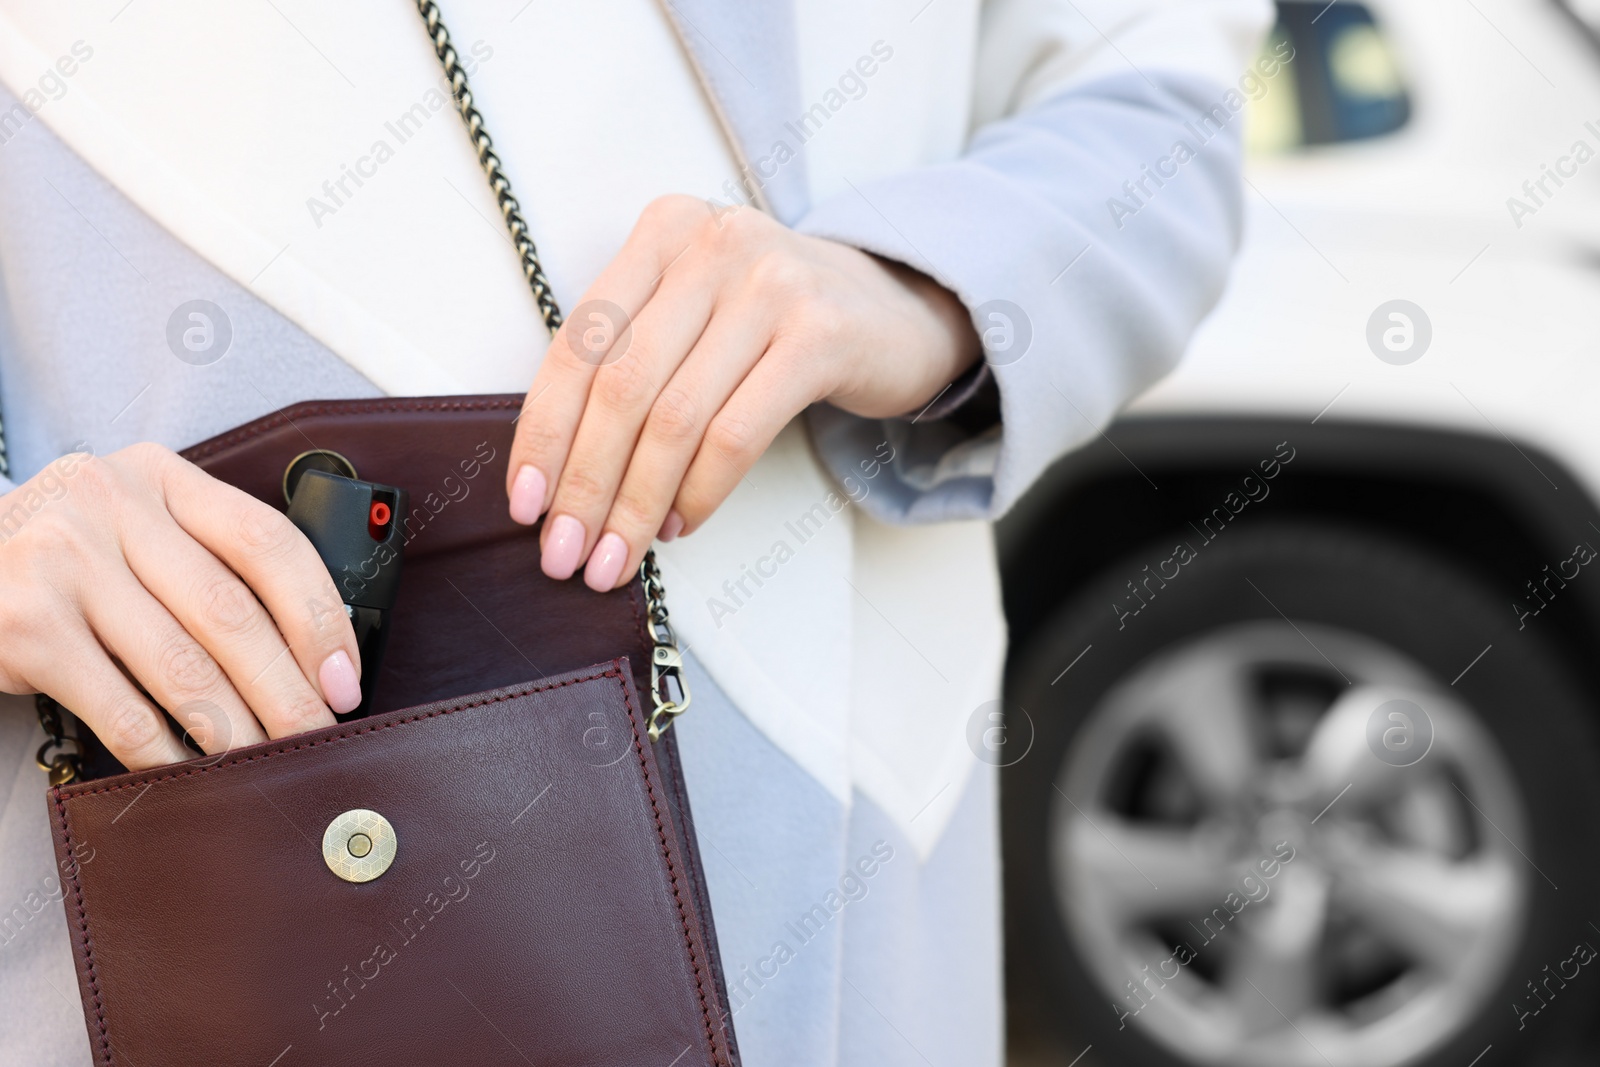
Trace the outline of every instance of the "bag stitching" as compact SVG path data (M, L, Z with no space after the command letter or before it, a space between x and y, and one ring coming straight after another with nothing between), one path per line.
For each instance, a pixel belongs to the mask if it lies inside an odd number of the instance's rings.
M366 725L354 730L295 744L287 744L271 749L219 763L190 768L152 778L138 779L120 784L73 791L68 787L56 787L57 791L69 799L123 790L253 762L289 752L317 747L321 745L472 708L479 707L571 685L619 675L619 669L614 665L604 672L516 691L492 698L439 708L402 719L376 725Z
M100 1054L107 1065L112 1063L109 1033L95 971L92 943L82 891L82 887L77 874L78 865L74 862L70 876L74 892L74 900L78 918L78 924L85 950L85 960L88 983L94 1004L96 1019L100 1036ZM70 855L73 851L71 830L61 790L57 786L55 800L58 816L61 821L63 837Z
M694 975L708 1044L713 1055L721 1061L711 1009L707 996L700 958L692 934L687 909L681 891L678 865L665 830L660 808L647 766L646 755L639 729L639 719L643 714L642 707L636 710L628 695L626 686L619 677L625 703L630 712L629 718L636 751L654 816L663 857L666 863L669 877Z

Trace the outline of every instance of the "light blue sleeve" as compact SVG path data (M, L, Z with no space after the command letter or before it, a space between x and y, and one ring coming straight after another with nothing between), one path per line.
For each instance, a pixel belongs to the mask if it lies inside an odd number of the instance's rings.
M1000 393L1001 424L974 436L945 420L868 420L819 404L806 413L823 463L841 480L888 440L896 457L861 505L883 521L911 523L997 517L1013 504L1051 462L1096 434L1118 409L1176 364L1192 331L1220 297L1241 227L1240 129L1245 117L1222 104L1230 89L1193 75L1162 75L1148 71L1088 81L977 130L965 154L957 160L877 179L816 204L794 227L801 232L850 244L921 270L955 293L972 314Z

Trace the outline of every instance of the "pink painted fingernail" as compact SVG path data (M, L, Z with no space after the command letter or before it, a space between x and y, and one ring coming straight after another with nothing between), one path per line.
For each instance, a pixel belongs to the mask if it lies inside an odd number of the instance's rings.
M590 557L585 574L585 582L591 588L599 592L606 592L615 587L628 557L628 547L618 534L607 532L599 541Z
M666 517L656 539L664 543L674 540L683 530L685 523L683 517L673 508Z
M541 471L532 465L525 464L519 468L511 489L509 511L514 521L524 525L531 525L537 521L541 513L548 482Z
M572 576L577 569L586 538L586 533L582 523L568 515L556 515L550 521L542 556L541 565L544 573L554 579L563 580Z
M362 698L359 676L348 654L341 649L327 657L319 667L319 681L324 697L333 711L337 713L347 713L353 711L360 705Z

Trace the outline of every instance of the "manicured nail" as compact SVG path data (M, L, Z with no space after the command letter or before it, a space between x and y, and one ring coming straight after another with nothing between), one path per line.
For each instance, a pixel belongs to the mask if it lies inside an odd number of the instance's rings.
M672 541L680 534L685 524L683 517L675 509L671 509L666 517L658 534L657 539L663 543Z
M327 657L319 667L319 680L324 697L333 711L337 713L347 713L355 710L361 704L362 696L358 674L348 654L341 649Z
M509 511L514 521L524 525L531 525L537 521L542 511L547 482L542 472L532 465L525 464L519 468L511 489Z
M544 573L554 579L563 580L572 576L577 568L586 538L586 533L582 524L569 515L556 515L550 521L542 556L541 565Z
M585 574L585 582L591 588L599 592L609 591L616 586L629 553L628 547L619 535L608 532L601 537L589 559Z

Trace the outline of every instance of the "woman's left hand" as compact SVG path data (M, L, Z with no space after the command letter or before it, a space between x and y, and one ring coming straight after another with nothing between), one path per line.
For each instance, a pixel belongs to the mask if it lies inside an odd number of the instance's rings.
M618 256L605 268L552 341L519 416L508 476L511 517L527 525L549 512L541 537L542 568L551 578L566 579L587 561L585 583L600 591L616 588L636 569L653 538L668 540L702 526L793 417L818 400L865 417L894 417L924 406L979 357L980 345L966 311L955 296L925 275L835 242L797 234L753 208L713 210L704 200L672 195L649 204Z

